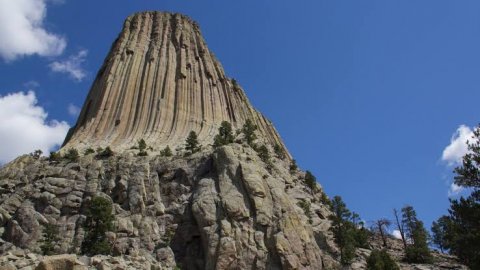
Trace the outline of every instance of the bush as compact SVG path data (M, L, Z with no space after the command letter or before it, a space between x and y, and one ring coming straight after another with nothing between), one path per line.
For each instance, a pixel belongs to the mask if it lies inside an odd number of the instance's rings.
M308 220L310 224L312 223L311 208L311 203L309 201L305 200L300 200L297 204L298 206L302 208L305 214L308 218Z
M367 270L400 270L400 268L386 251L387 250L373 250L367 260Z
M289 167L290 173L295 173L298 169L298 165L297 167L296 161L294 158L291 162L291 163Z
M30 157L31 156L36 159L39 159L43 153L43 151L39 149L35 150L34 152L30 153Z
M140 139L138 142L138 149L139 151L137 155L140 156L146 156L148 155L147 151L146 153L147 145L144 139Z
M112 213L112 204L108 199L101 197L93 197L87 206L86 215L86 220L84 225L85 237L81 247L82 253L91 256L99 254L107 255L111 253L111 246L106 237L106 233L113 230L114 215Z
M70 161L71 162L77 162L79 158L79 154L77 149L73 148L71 148L64 154L64 158Z
M256 139L255 131L257 130L257 126L253 124L253 122L249 119L248 118L242 128L242 131L244 135L244 138L248 145L252 146L250 147L255 147L254 142Z
M280 145L279 144L275 144L274 149L274 150L276 157L282 160L285 159L286 156L284 151Z
M57 161L61 160L61 156L60 153L56 152L50 152L49 159L51 161Z
M40 242L41 242L40 248L41 248L43 255L53 255L54 253L55 243L59 241L60 240L59 235L58 228L56 225L48 223L44 227L42 234L43 238Z
M185 149L187 150L187 154L192 154L197 152L200 151L201 147L201 146L198 141L198 137L196 133L193 131L192 130L189 134L189 135L186 140L186 144Z
M107 148L103 149L100 147L97 148L97 153L96 157L99 158L106 158L110 157L114 155L114 153L111 149L110 147L105 147Z
M169 157L173 155L173 154L169 146L167 145L164 149L160 151L160 156L162 156Z
M233 133L232 131L232 127L230 123L226 121L223 121L220 126L218 131L219 133L215 136L214 141L214 147L217 147L228 144L233 143L234 139Z
M84 152L84 155L87 155L95 153L95 150L91 148L87 148Z
M307 186L313 191L315 191L317 186L316 185L316 178L311 172L307 170L305 176L304 181Z

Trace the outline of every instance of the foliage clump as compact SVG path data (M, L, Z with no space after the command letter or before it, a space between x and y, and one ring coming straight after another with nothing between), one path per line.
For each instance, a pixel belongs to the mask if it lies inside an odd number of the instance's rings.
M164 148L164 149L160 151L160 156L167 157L169 157L173 155L172 151L168 145Z
M107 238L106 233L113 230L114 226L113 227L114 216L112 213L113 208L111 203L108 199L97 196L91 199L87 206L85 224L84 222L85 237L81 247L82 253L91 256L99 254L107 255L111 253L111 245Z
M51 161L60 161L61 159L62 158L60 153L56 152L52 152L54 151L50 152L49 159Z
M146 156L148 155L147 150L146 152L147 145L144 139L140 139L138 142L138 149L139 151L138 156Z
M84 155L87 155L95 153L95 150L91 148L87 148L84 152Z
M387 252L386 250L373 250L370 255L367 259L367 270L400 270L399 266L396 263Z
M309 171L307 169L304 179L305 184L309 187L311 191L315 191L317 187L316 177Z
M311 209L311 205L310 201L304 200L300 200L297 204L304 212L304 213L307 217L310 224L313 222L312 219Z
M187 151L187 155L189 155L197 152L201 150L201 146L198 140L198 137L195 131L191 131L188 136L186 140L186 144L185 148Z
M40 242L41 242L40 248L44 256L45 255L53 255L55 250L55 243L59 241L60 240L59 236L58 227L54 224L48 223L44 225L44 226L42 234L43 238Z
M96 151L97 153L96 157L101 159L106 158L108 158L114 155L114 153L108 145L105 149L98 147Z
M79 158L79 155L78 150L74 148L70 148L64 155L63 157L69 161L72 162L77 162Z
M242 128L242 132L244 135L244 139L247 143L247 144L253 148L255 148L255 146L254 142L257 138L255 131L257 130L257 126L249 119L247 119Z
M228 144L233 143L234 139L234 136L232 131L232 127L230 123L224 120L218 130L218 134L215 136L214 141L214 147L217 147Z
M368 243L367 240L370 234L370 233L363 225L358 214L352 212L348 209L340 196L335 196L331 202L331 209L333 213L330 217L332 224L330 229L334 235L334 239L340 250L340 261L342 265L349 265L355 256L355 249L358 247L367 247Z
M35 159L39 159L43 153L43 151L39 149L38 149L33 152L29 154L29 155Z
M275 156L279 159L284 160L286 156L286 155L284 151L280 145L279 144L275 144L274 148Z
M296 160L294 159L293 158L290 164L289 169L289 170L291 174L295 173L298 169L298 167L296 163Z

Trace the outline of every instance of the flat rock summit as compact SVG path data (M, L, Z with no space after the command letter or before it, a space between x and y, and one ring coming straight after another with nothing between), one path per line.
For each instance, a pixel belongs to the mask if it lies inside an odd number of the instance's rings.
M0 269L46 270L73 269L191 269L195 270L234 269L366 269L366 260L372 249L380 246L373 236L370 247L357 250L355 262L350 266L342 268L339 261L340 252L333 239L328 198L319 184L306 182L306 174L294 166L292 158L271 122L251 106L243 90L235 80L226 76L222 67L209 50L196 23L184 15L161 12L141 12L128 17L119 36L113 45L88 94L76 125L71 129L58 153L45 157L35 154L21 156L0 169ZM91 202L101 197L112 206L113 226L104 234L109 245L108 255L89 255L81 250L87 238ZM401 262L402 269L466 269L449 256L437 254L434 265L408 265ZM231 123L234 137L229 144L213 147L215 137L223 121ZM186 140L192 130L197 134L202 150L187 152ZM254 141L248 142L241 130L247 121L256 126ZM48 248L52 255L45 255L46 234L55 227L54 241ZM388 250L395 258L401 258L399 249ZM390 247L401 247L398 241L392 238ZM167 146L173 151L170 155L162 152ZM145 147L138 146L142 139Z

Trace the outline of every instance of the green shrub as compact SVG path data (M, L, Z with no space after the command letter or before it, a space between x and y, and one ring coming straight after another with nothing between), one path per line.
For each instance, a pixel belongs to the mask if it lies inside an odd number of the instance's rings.
M167 145L164 149L160 151L160 156L162 156L169 157L173 155L173 154L169 146Z
M95 153L95 150L91 148L87 148L84 152L84 155L87 155Z
M64 154L64 158L70 161L71 162L77 162L79 158L79 154L77 149L73 148L71 148Z
M255 147L254 142L256 139L255 131L257 130L257 126L249 119L248 118L242 128L242 133L244 134L244 138L248 145L249 145L254 148Z
M198 152L199 150L200 152L201 146L198 141L198 137L196 133L197 132L191 131L189 134L189 135L186 140L186 144L185 149L187 150L187 154L192 154Z
M31 156L36 159L39 159L43 153L43 151L39 149L35 150L34 152L30 153L30 157Z
M224 120L218 130L218 134L215 136L214 141L214 147L217 147L228 144L233 143L234 139L233 133L232 131L232 127L230 123Z
M108 199L96 196L92 198L88 204L86 210L86 220L84 224L85 236L81 249L83 254L91 256L98 254L102 254L107 255L111 253L111 246L106 236L106 233L113 230L114 215L112 213L113 208L111 203Z
M109 146L104 149L103 149L100 147L97 148L97 153L96 157L99 158L108 158L114 155L114 153Z
M286 155L284 151L280 145L279 144L275 144L274 149L274 150L276 157L282 160L285 159Z
M50 152L49 159L51 161L60 161L61 159L61 157L60 153L56 152Z
M296 161L294 158L291 162L291 163L289 167L290 173L292 173L292 174L296 172L298 169L298 165L297 167Z
M43 238L40 242L41 242L40 248L42 251L43 255L54 255L55 243L60 240L59 235L58 228L56 225L48 223L44 227L42 234Z
M311 203L309 201L305 200L300 200L297 204L298 206L302 208L305 214L308 218L309 223L311 224L312 222L311 207Z
M305 176L304 181L307 186L313 191L315 191L317 186L316 183L316 178L311 172L307 170Z
M387 250L373 250L367 260L367 270L400 270L400 268L386 251Z

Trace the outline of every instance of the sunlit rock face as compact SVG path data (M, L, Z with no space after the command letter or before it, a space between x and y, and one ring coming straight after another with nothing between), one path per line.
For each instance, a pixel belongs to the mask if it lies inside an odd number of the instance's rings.
M277 132L271 123L251 106L244 92L234 80L227 77L221 65L207 47L197 24L184 15L159 12L145 12L135 14L127 18L122 31L114 43L89 92L76 125L70 132L64 144L68 148L73 147L81 149L86 147L109 146L118 151L129 148L142 138L156 150L168 145L173 149L182 145L189 132L193 130L198 134L199 140L204 146L211 144L221 122L229 121L235 129L240 129L247 119L251 119L257 126L260 140L270 145L277 144L285 148Z

